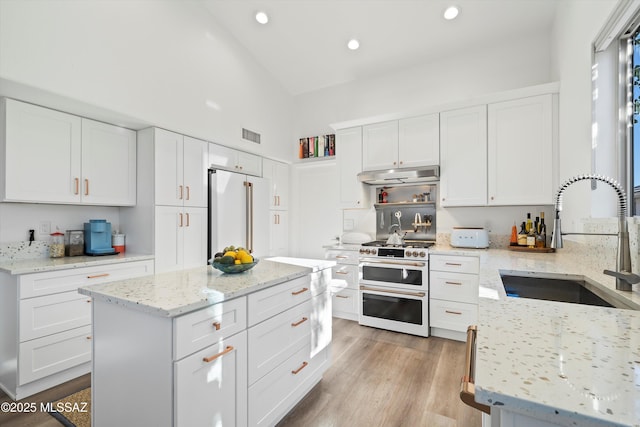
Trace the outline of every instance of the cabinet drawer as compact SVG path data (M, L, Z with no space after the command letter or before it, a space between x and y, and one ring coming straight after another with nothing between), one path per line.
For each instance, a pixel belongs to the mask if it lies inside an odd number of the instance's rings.
M250 328L248 332L249 354L249 384L252 384L288 358L296 350L303 346L308 346L311 340L311 330L312 304L310 299L306 302Z
M309 353L310 349L308 345L299 350L284 362L270 372L256 383L249 387L248 397L249 401L249 426L271 426L276 424L290 407L301 398L299 388L304 382L312 377L316 370L316 364L323 362L321 358L309 359Z
M237 334L220 341L192 355L174 363L174 384L175 426L243 426L247 426L247 378L246 374L247 352L246 331Z
M476 304L472 304L447 301L435 299L430 299L430 326L462 332L466 332L469 325L477 323L478 314L477 316L478 307Z
M332 310L334 314L341 313L350 314L357 317L358 315L358 292L359 291L347 288L347 289L332 288Z
M479 280L479 276L475 274L454 273L450 272L431 271L430 284L431 298L478 304Z
M175 318L173 322L174 338L174 360L178 360L190 354L213 344L224 338L246 329L246 296L221 303Z
M464 273L479 273L479 257L459 256L437 255L431 255L429 259L430 263L430 270L446 271Z
M253 293L248 296L248 326L252 326L258 323L285 311L292 307L305 301L311 298L311 287L309 274L308 275Z
M128 262L90 267L77 268L64 270L21 275L19 279L20 287L20 297L21 299L75 290L83 286L102 283L153 274L153 260Z
M73 291L63 293L27 299L20 301L19 320L20 342L22 342L91 324L91 298Z
M332 268L332 287L339 287L344 288L348 287L353 289L357 289L358 282L359 276L359 267L356 265L337 265Z
M346 250L330 249L325 251L325 259L333 260L341 264L353 264L357 265L359 261L359 254L358 250Z
M18 382L22 385L90 361L92 348L91 341L91 325L24 342L19 345Z

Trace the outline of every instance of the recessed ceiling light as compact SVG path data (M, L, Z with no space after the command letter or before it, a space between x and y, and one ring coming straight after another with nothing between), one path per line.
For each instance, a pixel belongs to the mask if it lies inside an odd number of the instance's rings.
M350 39L347 45L350 50L356 50L358 49L360 45L358 40L354 39Z
M444 14L444 18L448 20L451 20L457 17L459 13L459 11L458 7L454 6L450 6L445 10Z
M265 24L267 23L269 19L268 15L264 12L261 11L261 12L256 13L255 18L257 22L261 24Z

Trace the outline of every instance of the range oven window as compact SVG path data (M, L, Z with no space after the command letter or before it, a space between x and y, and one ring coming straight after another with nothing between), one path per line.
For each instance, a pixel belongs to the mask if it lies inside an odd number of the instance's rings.
M423 282L423 272L421 269L399 268L388 268L377 266L374 267L365 265L362 270L363 274L362 279L367 281L384 282L396 284L401 284L418 286L422 286Z
M362 292L362 315L367 316L419 325L423 325L422 312L422 304L427 302L420 299L412 299L394 296L386 296Z

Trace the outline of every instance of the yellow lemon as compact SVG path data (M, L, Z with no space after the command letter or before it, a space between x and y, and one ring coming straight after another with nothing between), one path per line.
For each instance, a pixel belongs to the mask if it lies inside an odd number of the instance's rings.
M226 252L225 252L223 256L230 256L234 258L235 259L237 255L238 254L234 251L228 251Z
M253 262L253 258L250 254L246 253L242 255L241 254L239 258L242 264L254 263Z
M237 252L237 257L240 259L244 256L250 255L247 251L243 249L239 249Z
M237 259L234 261L234 264L241 264L241 260Z

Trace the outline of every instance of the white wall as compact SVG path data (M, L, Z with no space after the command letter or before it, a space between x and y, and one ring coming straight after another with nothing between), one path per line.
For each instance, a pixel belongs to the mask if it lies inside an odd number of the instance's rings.
M220 26L199 1L135 0L120 1L98 0L87 1L71 0L1 0L0 5L0 93L37 102L42 99L52 103L68 106L74 100L78 109L93 114L125 116L129 123L145 126L149 124L276 158L287 159L290 153L292 97L246 53L245 49ZM241 140L241 127L261 133L263 137L261 146Z

